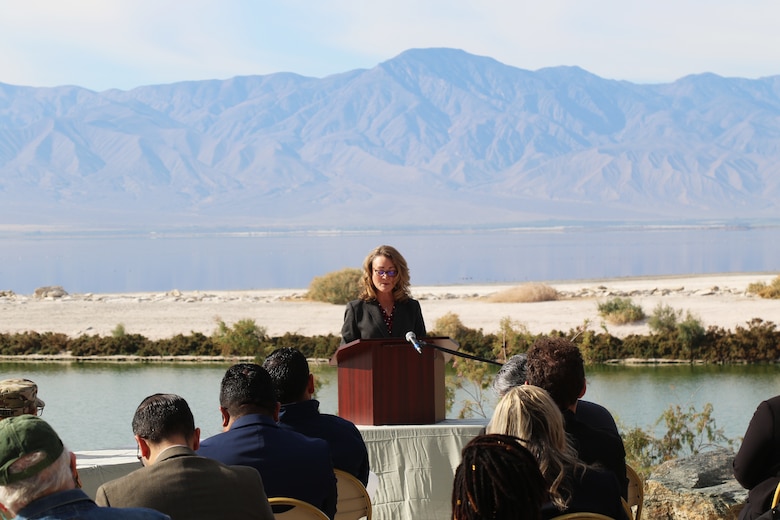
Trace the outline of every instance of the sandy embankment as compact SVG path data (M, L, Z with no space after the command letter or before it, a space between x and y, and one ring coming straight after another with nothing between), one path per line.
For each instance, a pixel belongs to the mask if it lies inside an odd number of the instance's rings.
M179 333L188 334L193 331L210 334L215 330L218 317L229 324L247 318L266 328L269 335L275 336L290 332L306 335L339 333L343 316L343 306L304 301L305 288L237 291L172 291L164 293L100 294L72 294L58 299L37 299L30 295L0 296L0 332L47 331L60 332L72 336L87 334L109 335L118 324L123 324L126 332L140 334L152 339L167 338ZM589 321L591 328L600 329L603 321L597 314L597 305L611 296L629 296L650 315L658 302L692 313L700 318L705 326L716 325L732 330L754 318L780 323L780 300L767 300L745 293L748 284L759 281L770 283L776 274L757 273L571 281L549 284L561 293L562 298L557 301L535 303L489 303L486 296L514 286L503 285L413 286L414 296L420 300L428 328L432 328L438 318L449 312L457 314L465 326L495 333L502 318L509 317L525 325L532 333L546 333L554 329L567 331ZM608 332L621 337L631 333L648 333L647 323L620 326L607 324Z

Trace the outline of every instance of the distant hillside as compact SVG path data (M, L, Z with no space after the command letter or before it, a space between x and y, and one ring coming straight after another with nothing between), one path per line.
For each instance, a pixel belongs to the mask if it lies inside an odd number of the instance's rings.
M166 227L295 227L512 226L537 222L726 220L780 217L780 76L751 80L705 74L685 77L671 84L645 85L603 79L576 67L554 67L531 72L454 49L410 50L369 70L357 70L318 79L286 73L95 92L74 86L35 88L0 84L0 226L154 229Z

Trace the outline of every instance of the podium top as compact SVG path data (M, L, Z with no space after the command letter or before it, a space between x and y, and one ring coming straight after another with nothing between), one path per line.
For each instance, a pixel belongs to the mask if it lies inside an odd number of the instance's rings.
M354 356L365 352L374 348L382 348L390 346L408 346L411 350L413 346L403 338L391 337L382 338L359 339L341 346L337 350L331 358L329 362L330 366L336 366L340 363ZM448 337L427 337L419 339L425 349L427 343L428 348L442 347L451 350L459 350L459 344Z

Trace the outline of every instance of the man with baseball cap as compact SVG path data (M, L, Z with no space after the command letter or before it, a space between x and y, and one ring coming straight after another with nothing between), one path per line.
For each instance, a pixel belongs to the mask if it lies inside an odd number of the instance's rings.
M0 420L9 417L19 416L25 414L38 415L45 405L43 401L37 397L37 385L32 381L28 379L9 379L0 381Z
M168 516L151 509L134 508L130 509L101 508L80 489L75 454L67 450L59 437L49 424L34 415L23 414L6 418L0 422L0 518L63 520L77 519L92 520L117 519L126 520L170 520Z

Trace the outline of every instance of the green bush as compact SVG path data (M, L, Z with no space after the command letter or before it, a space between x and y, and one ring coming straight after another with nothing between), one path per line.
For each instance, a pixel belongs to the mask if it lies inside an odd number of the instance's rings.
M358 298L360 291L360 281L362 274L361 269L351 268L346 268L339 271L329 273L323 276L314 278L311 283L308 291L306 297L312 300L335 304L345 304L350 301Z
M640 305L634 304L630 298L615 297L598 304L599 315L606 319L609 322L615 324L625 324L640 321L645 318L645 314Z
M242 319L236 322L231 329L222 319L217 320L218 327L212 336L212 340L219 350L220 355L228 357L231 356L256 356L263 353L263 341L266 340L266 328L256 325L255 321L251 319Z
M666 427L663 437L657 438L649 431L638 427L628 428L619 425L626 452L626 462L646 477L654 467L665 461L701 452L715 446L732 446L735 441L725 436L723 429L717 427L713 414L713 404L705 403L703 411L698 411L691 405L687 410L678 404L669 406L657 420L655 426L662 424Z
M677 320L682 316L682 311L675 310L670 306L665 304L659 303L653 311L653 313L648 320L648 325L651 331L658 333L670 333L677 329Z
M756 294L762 298L773 299L780 299L780 276L778 276L769 284L762 282L757 282L749 284L747 288L748 293Z

